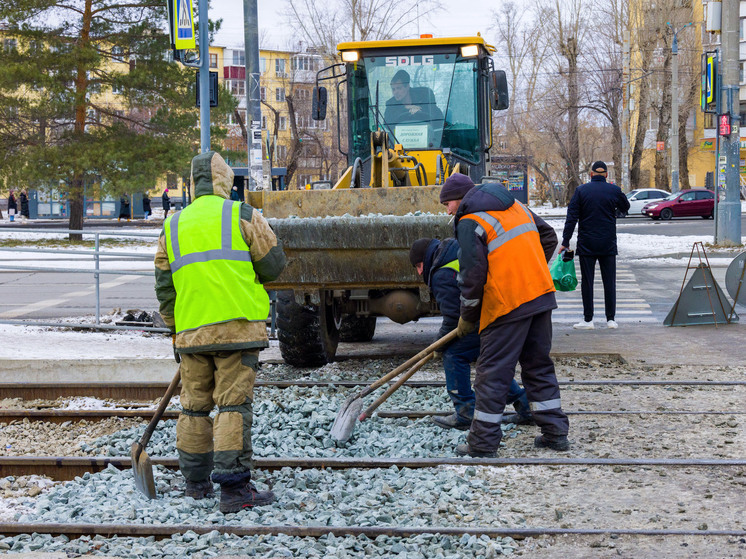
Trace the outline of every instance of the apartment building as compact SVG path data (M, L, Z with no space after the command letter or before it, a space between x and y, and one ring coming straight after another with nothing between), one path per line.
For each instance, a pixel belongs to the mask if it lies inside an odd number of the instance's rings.
M315 83L316 72L328 64L322 56L312 51L298 52L260 49L260 85L262 144L262 156L273 168L282 167L288 170L288 188L302 189L312 182L319 180L336 180L340 173L341 160L335 144L337 134L332 132L335 125L331 118L320 122L311 119L312 90ZM211 67L213 62L225 86L239 100L238 117L232 114L229 118L229 137L226 144L228 148L244 154L247 150L239 119L246 124L246 108L247 104L245 55L243 48L211 47ZM237 165L246 165L246 159L233 163Z

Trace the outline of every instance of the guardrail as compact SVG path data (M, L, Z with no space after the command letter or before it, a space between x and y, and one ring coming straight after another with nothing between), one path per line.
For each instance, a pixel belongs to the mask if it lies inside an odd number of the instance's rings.
M133 330L166 333L171 331L167 328L121 325L100 324L100 275L133 275L154 277L154 270L146 271L116 270L103 270L99 267L102 259L135 258L154 260L155 253L149 254L115 251L100 251L100 236L113 237L133 237L158 238L160 233L123 232L119 230L90 231L62 229L23 229L22 233L53 234L76 234L94 236L94 250L56 249L11 247L13 248L0 247L0 252L19 252L61 254L76 256L92 256L94 265L92 269L61 267L22 266L0 263L0 270L12 270L21 271L93 274L95 284L96 306L96 323L77 323L73 324L38 321L0 319L0 324L84 328L102 330ZM276 299L274 291L269 291L270 299L270 338L276 338Z
M92 256L94 265L92 269L85 269L65 267L47 267L27 265L23 266L0 263L0 270L14 270L21 271L92 274L95 282L96 308L96 316L95 323L80 323L72 324L41 321L35 321L0 319L0 324L85 328L105 330L134 330L167 333L171 331L167 328L101 324L100 317L100 276L109 274L118 275L133 275L154 277L154 271L110 270L101 270L100 265L102 259L115 258L132 258L153 260L154 254L149 254L115 251L100 251L100 244L101 236L158 238L159 233L147 233L125 232L118 230L91 231L63 229L24 229L22 233L51 234L80 234L94 237L94 250L58 249L11 247L0 247L0 252L18 252L60 254L75 256Z

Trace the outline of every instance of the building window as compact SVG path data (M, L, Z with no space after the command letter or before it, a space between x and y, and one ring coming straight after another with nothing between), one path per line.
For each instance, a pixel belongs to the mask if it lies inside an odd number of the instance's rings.
M245 54L243 50L233 50L232 53L232 66L245 66Z
M280 102L284 102L286 98L285 97L285 88L276 88L276 101Z
M7 52L15 51L17 47L17 43L16 39L3 39L3 49L6 53Z
M218 68L218 57L217 53L212 53L209 55L210 65L209 63L210 68Z
M267 60L265 57L261 57L259 62L260 66L260 73L263 74L266 72L267 68Z
M278 160L282 160L286 159L287 155L287 146L285 145L280 144L275 146L276 156Z
M261 128L265 130L266 130L267 126L267 119L265 115L262 115L261 120Z
M230 86L231 94L237 97L245 97L245 80L230 80Z
M115 94L120 94L123 92L123 88L121 84L115 82L115 83L112 84L112 93Z
M260 100L266 102L266 87L262 86L261 88L260 86Z
M283 116L280 116L279 119L279 127L278 125L279 130L283 131L287 129L287 117Z
M285 59L275 59L275 73L277 77L287 77L285 63L286 63Z

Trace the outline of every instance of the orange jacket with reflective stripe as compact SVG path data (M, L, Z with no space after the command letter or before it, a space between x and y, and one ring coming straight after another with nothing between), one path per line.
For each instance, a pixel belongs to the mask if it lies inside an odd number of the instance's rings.
M488 254L488 272L483 294L480 321L480 332L497 319L544 294L555 291L537 228L529 210L517 200L508 210L481 212L464 215L461 219L472 219L484 230Z

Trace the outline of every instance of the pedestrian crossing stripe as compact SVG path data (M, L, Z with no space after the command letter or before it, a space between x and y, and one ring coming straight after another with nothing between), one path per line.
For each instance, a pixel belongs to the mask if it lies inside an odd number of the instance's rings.
M192 0L169 0L172 4L172 9L175 16L173 19L174 31L173 35L174 39L174 46L177 50L196 49L196 39L194 25L193 9Z
M633 271L623 267L617 270L616 279L617 286L616 290L617 294L615 320L619 323L659 323L660 321L653 316L653 312L650 306L642 296L642 291L638 284ZM558 323L574 323L583 320L583 309L580 283L583 277L578 273L578 288L571 292L558 292L556 296L558 307L552 312L553 322ZM603 283L598 270L594 276L593 288L594 294L594 315L597 322L605 323L603 289Z

